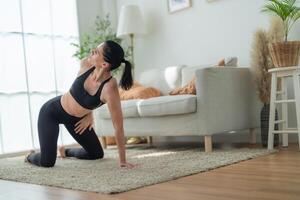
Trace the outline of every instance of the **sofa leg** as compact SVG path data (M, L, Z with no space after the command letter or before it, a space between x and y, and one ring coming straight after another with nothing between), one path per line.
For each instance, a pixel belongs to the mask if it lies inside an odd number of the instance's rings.
M148 136L147 138L147 142L150 146L151 145L153 144L153 140L152 136Z
M103 148L106 149L107 149L107 146L106 137L100 137L100 141L102 145Z
M205 144L205 152L207 153L212 152L212 136L210 135L206 136L204 136Z
M256 133L254 128L250 128L249 130L250 136L250 144L256 144Z

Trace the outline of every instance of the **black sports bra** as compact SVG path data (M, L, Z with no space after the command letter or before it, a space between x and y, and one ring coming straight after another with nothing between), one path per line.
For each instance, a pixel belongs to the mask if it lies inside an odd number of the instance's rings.
M93 66L81 75L76 78L72 85L70 89L70 92L74 99L84 108L92 110L104 104L100 99L101 92L104 85L106 83L112 78L112 76L102 82L99 87L95 95L91 95L86 91L84 87L84 83L88 76L94 71L95 67L96 66Z

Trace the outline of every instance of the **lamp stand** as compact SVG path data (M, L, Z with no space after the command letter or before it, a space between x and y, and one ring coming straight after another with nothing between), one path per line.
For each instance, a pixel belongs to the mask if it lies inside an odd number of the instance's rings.
M129 34L130 38L130 42L131 56L132 71L133 76L134 78L134 70L135 66L134 59L134 34Z

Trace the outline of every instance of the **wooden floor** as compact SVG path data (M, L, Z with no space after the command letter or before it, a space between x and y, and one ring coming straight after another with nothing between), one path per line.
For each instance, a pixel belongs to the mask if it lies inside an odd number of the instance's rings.
M248 199L279 200L300 200L300 153L295 143L288 148L280 149L279 153L265 156L224 167L207 172L182 178L172 181L154 185L131 191L119 194L111 195L105 195L94 193L90 193L50 187L35 185L6 181L0 181L0 199L9 200L42 200L46 199L57 200L94 200L98 199L119 200L155 200L153 199L168 200L238 200Z

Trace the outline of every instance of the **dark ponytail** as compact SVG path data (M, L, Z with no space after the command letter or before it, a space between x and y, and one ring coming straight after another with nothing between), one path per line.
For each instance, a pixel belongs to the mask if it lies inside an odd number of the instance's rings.
M121 63L125 63L125 65L123 73L119 84L121 88L125 90L129 90L132 87L133 83L132 71L132 67L130 62L124 59L124 52L121 46L117 43L113 41L109 40L104 42L103 50L103 54L104 60L109 63L110 63L110 71L117 69L121 64Z
M123 59L122 62L125 63L124 71L123 72L120 82L120 87L125 90L129 90L132 87L133 83L132 70L132 66L130 62L126 60Z

